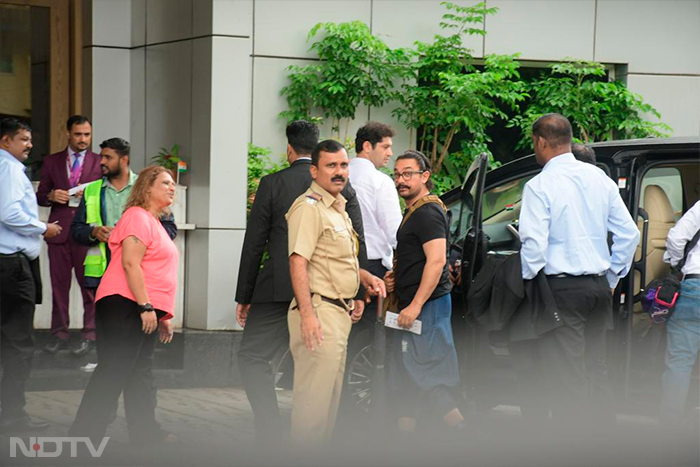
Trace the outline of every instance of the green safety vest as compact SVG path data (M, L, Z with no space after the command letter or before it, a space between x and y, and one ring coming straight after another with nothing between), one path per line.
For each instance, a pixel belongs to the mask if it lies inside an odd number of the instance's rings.
M91 183L85 188L84 197L86 212L86 223L93 226L103 226L101 211L101 189L104 181L100 179ZM91 277L101 278L106 270L107 264L106 244L100 241L97 246L89 248L84 261L84 276Z

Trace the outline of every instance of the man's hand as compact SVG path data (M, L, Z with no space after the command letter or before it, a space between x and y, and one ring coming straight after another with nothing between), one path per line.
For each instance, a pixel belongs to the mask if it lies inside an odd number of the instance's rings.
M238 303L236 309L236 318L240 326L244 328L246 323L250 307L250 304L244 304Z
M110 234L114 227L102 226L96 226L92 228L91 236L101 242L106 243L108 242Z
M59 235L62 231L62 227L56 223L49 223L48 225L47 223L47 228L43 235L45 239L50 239L55 237Z
M397 322L397 324L401 327L408 329L413 325L413 323L420 314L421 308L411 303L408 307L404 308L400 313Z
M317 317L314 310L305 317L302 313L301 324L301 328L302 340L306 348L311 351L315 351L316 345L320 346L322 344L323 336L320 322Z
M82 198L84 194L84 190L78 190L73 196L79 199L81 199Z
M456 267L451 264L448 264L449 274L449 278L450 282L454 285L461 285L461 270L462 268L458 266Z
M382 280L363 269L360 269L360 277L362 284L367 291L370 295L375 296L379 295L384 298L386 297L386 286Z
M70 196L67 190L54 189L49 193L47 197L52 203L65 204L68 202Z
M392 270L385 272L384 281L387 292L391 293L394 292L395 286L395 281L394 272Z
M364 310L365 306L365 302L362 300L354 300L355 306L351 314L351 319L353 323L353 324L359 322L362 317Z
M171 342L173 337L173 331L172 320L161 320L159 323L159 332L160 336L159 338L160 342L166 344Z

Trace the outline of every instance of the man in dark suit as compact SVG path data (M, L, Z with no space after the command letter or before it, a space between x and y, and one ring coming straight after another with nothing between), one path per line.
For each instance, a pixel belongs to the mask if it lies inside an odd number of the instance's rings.
M304 121L294 121L287 128L287 158L291 167L262 178L250 214L241 255L236 296L238 321L244 329L238 360L245 389L255 417L256 438L258 442L267 442L280 437L280 418L270 361L280 349L288 346L289 340L287 313L293 294L289 269L287 223L285 216L294 200L308 189L312 181L310 173L311 159L310 154L318 142L319 130L314 124ZM360 240L360 266L366 268L366 255L360 207L354 189L348 184L341 194L347 199L347 211ZM261 268L260 263L266 250L270 257Z
M71 197L69 190L101 178L100 156L89 150L92 133L91 123L85 116L76 115L69 118L67 122L68 145L65 150L48 156L44 160L37 195L38 205L51 207L49 223L57 222L62 228L62 234L47 240L52 290L52 323L51 327L52 341L43 349L52 354L65 347L69 336L69 294L73 269L81 289L84 309L82 339L78 347L73 351L77 355L84 355L94 346L95 334L94 309L94 291L85 287L83 262L88 248L78 244L69 235L70 227L82 194L81 189Z

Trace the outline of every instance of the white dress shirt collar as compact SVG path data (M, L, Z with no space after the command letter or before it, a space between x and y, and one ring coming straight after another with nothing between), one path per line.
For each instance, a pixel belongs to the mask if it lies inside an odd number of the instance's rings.
M572 152L567 152L569 153L564 153L554 157L547 162L543 168L543 171L563 163L572 162L576 160Z

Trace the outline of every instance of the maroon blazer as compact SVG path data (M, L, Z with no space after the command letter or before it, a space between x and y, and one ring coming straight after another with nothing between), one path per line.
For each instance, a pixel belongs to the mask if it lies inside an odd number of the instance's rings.
M68 238L71 224L77 208L72 208L65 204L53 204L47 198L52 189L70 190L70 184L67 169L68 148L62 151L45 157L41 171L40 183L37 192L38 205L51 207L49 222L57 221L62 228L61 234L51 239L46 239L47 243L60 244L66 242ZM85 155L83 168L79 182L80 184L94 181L102 177L100 165L100 155L87 150Z

